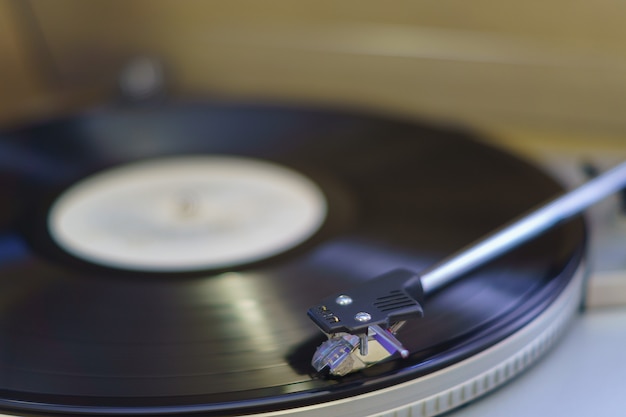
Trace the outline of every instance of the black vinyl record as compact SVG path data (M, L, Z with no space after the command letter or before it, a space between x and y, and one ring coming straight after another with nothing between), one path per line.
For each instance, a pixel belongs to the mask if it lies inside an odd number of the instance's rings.
M425 300L425 318L410 322L397 334L411 353L408 359L389 362L337 379L316 375L309 363L315 349L325 338L307 317L306 310L324 297L396 268L422 270L561 191L559 185L535 167L484 144L459 130L364 114L284 106L223 103L187 103L97 110L74 117L13 130L0 135L0 388L0 405L3 409L52 413L199 413L226 415L277 410L336 399L391 386L444 368L485 349L531 322L566 286L581 261L585 238L581 219L563 225L470 274ZM162 161L168 158L195 158L203 155L264 161L297 173L320 188L325 204L322 222L298 242L263 256L178 270L125 266L93 260L67 250L51 233L50 211L60 197L85 178L138 162Z

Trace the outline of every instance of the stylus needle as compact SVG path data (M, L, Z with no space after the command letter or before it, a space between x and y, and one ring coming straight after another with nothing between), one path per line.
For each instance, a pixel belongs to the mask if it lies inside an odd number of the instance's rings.
M397 356L407 357L409 353L393 335L405 321L423 316L421 303L424 297L462 277L468 272L550 229L561 222L581 212L595 203L620 190L626 186L626 161L581 186L546 203L418 274L404 270L395 270L367 281L361 285L325 298L318 304L308 310L308 315L322 331L330 338L320 346L313 357L312 364L317 371L327 371L334 375L343 375Z

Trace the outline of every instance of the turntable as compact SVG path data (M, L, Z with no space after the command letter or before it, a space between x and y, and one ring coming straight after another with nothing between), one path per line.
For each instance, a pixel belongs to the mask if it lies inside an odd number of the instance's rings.
M424 318L401 317L404 326L392 329L403 346L402 354L366 367L329 375L310 365L317 348L326 338L305 313L328 295L369 284L375 277L423 271L482 236L563 191L561 183L531 163L489 145L464 130L371 114L280 104L223 102L188 102L102 109L4 132L1 137L2 227L0 408L8 414L93 415L136 414L403 416L492 414L500 402L512 402L509 392L522 383L543 391L546 379L560 385L563 362L574 356L597 355L593 363L604 365L612 356L597 353L596 337L620 337L586 325L596 320L619 321L622 317L579 315L586 293L588 237L583 219L578 216L470 271L423 299ZM333 323L341 320L337 309L353 301L341 297L321 315ZM390 312L405 301L392 294L381 309ZM541 401L516 402L525 415ZM574 341L558 345L559 353L550 353L562 337ZM364 343L362 330L355 343ZM357 347L355 355L368 355Z

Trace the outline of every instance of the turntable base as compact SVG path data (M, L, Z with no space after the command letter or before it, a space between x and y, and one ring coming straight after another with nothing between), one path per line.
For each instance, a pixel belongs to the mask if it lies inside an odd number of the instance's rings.
M571 327L559 342L554 351L538 364L530 369L520 378L504 386L492 395L484 397L468 406L451 413L449 417L492 417L506 415L512 417L566 415L572 417L581 417L597 414L600 409L602 415L621 415L624 409L623 377L626 373L626 364L623 359L623 348L626 344L626 333L620 330L626 326L626 311L622 308L587 311L574 319ZM511 404L523 404L522 408Z

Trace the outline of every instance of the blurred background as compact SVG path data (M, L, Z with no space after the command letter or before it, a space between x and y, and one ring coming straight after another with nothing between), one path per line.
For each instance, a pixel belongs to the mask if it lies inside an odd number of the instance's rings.
M624 51L626 2L615 0L553 0L545 1L435 0L345 1L315 0L218 0L0 0L0 130L121 102L121 90L138 99L155 94L172 99L225 98L334 106L454 124L477 131L484 139L534 160L571 185L626 158L626 57ZM603 269L626 272L626 258L619 248L626 246L626 197L599 211L602 240L595 248ZM626 303L625 289L619 301ZM158 90L165 84L166 95Z
M169 95L175 98L200 97L222 97L310 103L346 106L466 125L485 133L485 137L529 155L597 153L622 157L626 154L626 57L624 51L626 3L615 0L582 1L560 0L522 2L511 0L364 1L254 0L211 1L199 0L0 0L0 128L74 112L117 99L120 71L135 57L151 57L162 63Z

